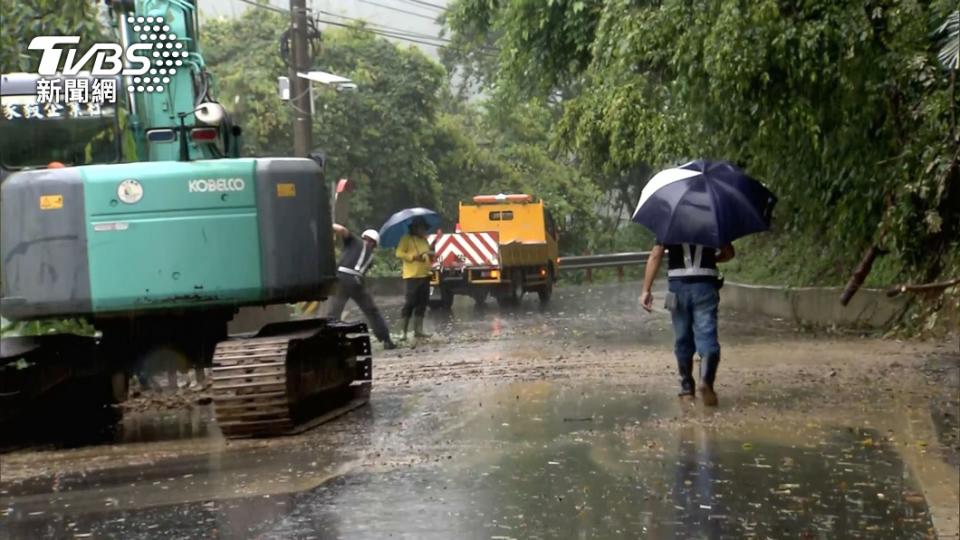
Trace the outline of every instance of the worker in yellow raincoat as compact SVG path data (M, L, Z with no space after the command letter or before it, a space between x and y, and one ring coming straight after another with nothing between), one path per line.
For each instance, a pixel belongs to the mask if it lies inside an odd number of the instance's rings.
M421 218L417 218L410 224L408 233L401 238L395 252L397 257L402 261L402 277L406 285L405 302L401 310L403 335L402 339L406 339L411 315L414 319L414 335L418 338L430 337L423 330L424 318L430 295L430 281L432 260L434 253L427 239L428 224Z

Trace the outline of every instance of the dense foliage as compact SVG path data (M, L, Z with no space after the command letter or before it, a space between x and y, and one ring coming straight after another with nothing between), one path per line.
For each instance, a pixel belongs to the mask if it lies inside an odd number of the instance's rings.
M842 283L866 248L876 242L890 251L876 272L875 280L928 280L960 271L960 132L957 128L956 66L938 63L938 52L948 59L960 36L948 22L955 14L955 1L870 0L822 0L807 2L716 0L631 1L627 0L458 0L447 18L459 50L447 59L470 67L464 71L479 78L499 100L560 99L564 111L553 133L561 147L579 156L587 168L616 174L638 168L655 169L697 156L737 161L772 187L782 200L776 215L776 235L747 242L767 276L805 284ZM499 64L491 64L476 51L498 49Z

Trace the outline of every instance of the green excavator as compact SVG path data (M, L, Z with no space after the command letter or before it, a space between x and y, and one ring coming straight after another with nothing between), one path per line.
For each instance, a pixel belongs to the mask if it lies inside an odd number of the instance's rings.
M241 309L324 299L336 282L329 189L318 158L240 158L240 130L212 97L212 83L199 50L196 0L114 0L107 3L123 50L133 45L154 53L150 71L139 78L115 76L116 102L78 103L68 96L37 106L37 96L46 77L35 74L7 74L0 85L0 163L4 167L0 194L0 278L2 282L1 316L8 321L80 321L92 331L19 336L3 339L0 353L0 423L16 423L42 408L89 419L126 398L131 373L146 359L165 352L211 370L213 403L219 426L226 437L267 436L296 432L339 407L365 402L372 379L371 346L365 325L316 318L275 322L243 335L228 335L228 324ZM56 77L70 89L104 87L105 78L82 73Z

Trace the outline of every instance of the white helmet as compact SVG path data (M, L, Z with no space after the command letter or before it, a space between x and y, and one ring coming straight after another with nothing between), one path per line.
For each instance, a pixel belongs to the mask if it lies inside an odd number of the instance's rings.
M366 229L361 235L361 239L368 239L372 241L376 244L379 244L379 234L376 230L370 229Z

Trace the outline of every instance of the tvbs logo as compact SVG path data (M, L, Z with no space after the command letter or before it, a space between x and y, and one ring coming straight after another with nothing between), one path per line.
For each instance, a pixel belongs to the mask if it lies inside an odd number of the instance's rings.
M61 45L77 45L80 41L79 36L42 36L34 38L28 46L29 50L39 50L43 51L38 70L39 74L48 76L60 73L67 75L76 75L93 60L93 64L90 70L92 76L114 76L119 74L135 76L145 74L150 68L150 52L153 48L153 44L133 44L124 51L121 45L113 43L96 43L77 61L77 50L73 48L57 48ZM65 51L67 54L61 70L61 60ZM124 69L124 59L130 64Z
M164 22L163 17L135 17L127 17L128 29L132 30L131 36L139 36L139 42L124 47L116 43L96 43L78 58L79 36L36 36L29 44L28 49L42 51L38 74L47 76L59 74L75 75L91 64L90 73L93 77L122 75L127 76L138 76L161 67L173 68L182 65L182 59L188 56L183 45Z

